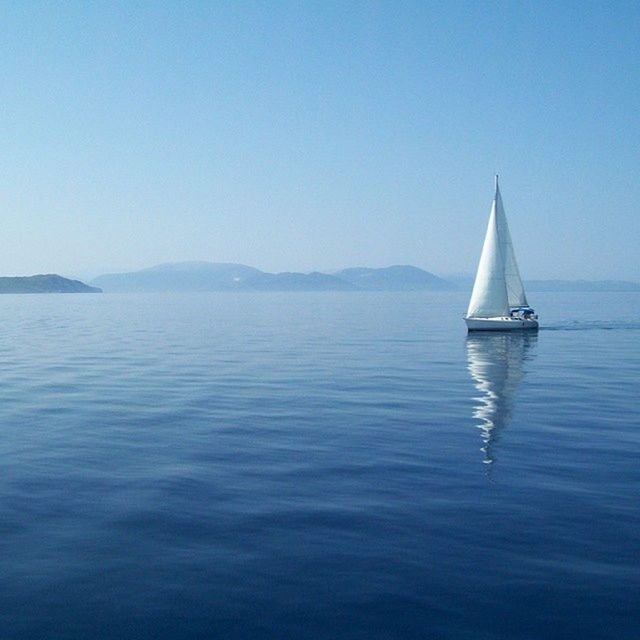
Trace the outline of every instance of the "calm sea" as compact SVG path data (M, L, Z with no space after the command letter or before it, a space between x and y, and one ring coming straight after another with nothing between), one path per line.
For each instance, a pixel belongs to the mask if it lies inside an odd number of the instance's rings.
M634 639L640 637L640 294L532 294L545 327L536 335L467 337L462 319L467 293L267 293L263 294L0 296L0 639L231 639L270 638Z

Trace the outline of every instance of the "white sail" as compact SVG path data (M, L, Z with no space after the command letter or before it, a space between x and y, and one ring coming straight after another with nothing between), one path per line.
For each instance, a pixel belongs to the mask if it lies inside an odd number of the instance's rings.
M494 199L473 289L467 313L467 317L484 318L509 316L509 302L505 274L504 250L501 244L499 232L498 199L499 195L497 191Z
M496 191L494 200L495 204L499 241L504 262L504 272L508 298L508 302L510 307L528 306L527 300L517 264L506 217L496 176Z

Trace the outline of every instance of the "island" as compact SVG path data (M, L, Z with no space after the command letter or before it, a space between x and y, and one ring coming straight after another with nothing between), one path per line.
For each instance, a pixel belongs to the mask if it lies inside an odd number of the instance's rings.
M160 292L257 291L414 291L456 289L455 285L419 268L407 265L397 265L381 268L352 268L330 273L313 272L309 273L289 272L269 273L247 265L233 263L183 262L163 264L133 272L106 274L98 277L92 282L107 292Z
M37 275L20 277L0 277L0 294L73 293L100 293L103 291L99 287L89 286L78 280L68 279L56 274L41 274Z

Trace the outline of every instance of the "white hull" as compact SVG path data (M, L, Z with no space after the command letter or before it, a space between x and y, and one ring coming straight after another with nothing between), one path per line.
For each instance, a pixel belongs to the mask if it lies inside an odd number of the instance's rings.
M537 330L539 327L538 321L534 319L528 319L504 317L481 318L473 317L464 317L468 331L501 331L524 330Z

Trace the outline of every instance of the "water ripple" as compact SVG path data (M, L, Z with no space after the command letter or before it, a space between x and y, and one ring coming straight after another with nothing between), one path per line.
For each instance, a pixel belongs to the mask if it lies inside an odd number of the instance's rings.
M640 514L637 498L640 412L636 400L640 366L637 301L597 294L570 299L538 293L543 326L538 336L466 338L459 316L467 301L459 293L345 294L274 294L161 296L0 296L0 313L7 319L0 340L0 393L2 476L0 483L0 624L2 640L113 638L449 638L636 638L640 617L637 601ZM615 307L615 322L602 314Z

